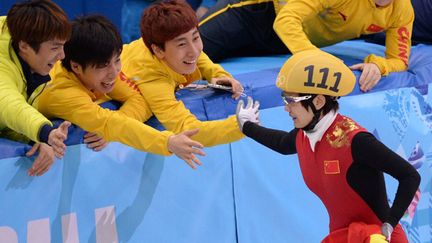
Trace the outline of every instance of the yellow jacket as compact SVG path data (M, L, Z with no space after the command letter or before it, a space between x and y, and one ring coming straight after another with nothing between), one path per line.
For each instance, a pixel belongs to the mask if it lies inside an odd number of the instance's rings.
M214 77L231 76L219 65L214 64L205 53L202 53L198 59L197 64L198 68L191 75L182 75L177 73L151 53L145 45L142 39L138 39L124 46L121 57L122 65L122 71L136 83L145 99L148 103L153 113L166 129L178 133L189 129L200 128L199 133L192 138L206 146L212 146L220 144L232 142L244 137L237 124L235 116L232 116L224 120L210 121L200 121L186 108L182 102L177 100L174 93L177 89L187 85L194 81L202 79L209 80Z
M148 119L151 115L147 104L138 91L132 89L127 82L129 81L119 76L116 81L113 91L107 94L102 94L94 93L87 89L78 79L73 72L69 72L61 66L59 61L51 72L52 81L48 83L46 88L39 97L38 109L49 118L59 118L70 121L88 132L94 132L101 136L108 141L117 141L125 144L140 150L163 155L168 155L172 154L167 150L168 139L173 133L168 131L160 132L142 123L144 121ZM118 111L114 111L102 108L98 104L112 99L124 103Z
M292 53L330 45L346 40L358 37L362 34L370 34L383 31L386 31L386 58L380 57L372 54L366 57L364 61L367 63L375 63L380 69L382 75L386 75L390 72L402 71L406 70L410 53L412 28L414 17L414 12L410 0L393 0L387 7L376 7L374 0L287 0L285 6L277 5L275 9L280 10L277 15L274 25L275 31Z
M5 23L6 17L2 16L0 19L0 131L7 128L24 135L35 142L39 142L39 133L41 128L46 124L52 126L51 122L33 107L34 101L37 96L45 86L45 84L41 85L34 91L30 97L27 96L26 89L27 89L25 77L18 57L11 45L11 38Z

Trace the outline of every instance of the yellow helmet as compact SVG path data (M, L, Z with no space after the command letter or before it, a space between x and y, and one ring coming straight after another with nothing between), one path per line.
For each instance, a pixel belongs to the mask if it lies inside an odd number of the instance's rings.
M349 94L353 89L356 82L355 74L339 59L332 55L320 50L308 50L306 51L302 51L291 56L283 65L277 77L276 86L286 92L294 93L313 94L318 94L334 96L341 96Z

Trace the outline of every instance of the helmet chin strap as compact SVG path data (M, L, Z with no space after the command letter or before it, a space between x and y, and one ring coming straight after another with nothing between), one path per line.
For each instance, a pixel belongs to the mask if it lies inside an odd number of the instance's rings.
M312 103L310 107L311 107L312 110L314 115L311 121L305 127L301 128L303 131L308 132L313 130L318 122L320 117L321 111L322 108L318 110L316 109L314 104Z

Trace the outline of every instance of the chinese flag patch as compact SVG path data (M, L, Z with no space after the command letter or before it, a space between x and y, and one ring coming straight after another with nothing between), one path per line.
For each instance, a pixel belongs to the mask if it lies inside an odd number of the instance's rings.
M374 24L371 24L367 29L367 31L374 32L380 32L384 30L384 28Z
M324 170L325 174L338 174L340 173L339 160L331 160L329 161L324 161Z

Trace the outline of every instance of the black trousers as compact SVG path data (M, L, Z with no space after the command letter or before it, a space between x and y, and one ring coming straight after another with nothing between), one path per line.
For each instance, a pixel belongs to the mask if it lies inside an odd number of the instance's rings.
M290 53L288 49L279 38L273 29L273 24L276 15L272 1L259 3L251 1L227 0L219 0L202 18L200 21L199 29L204 46L204 51L212 60L216 62L228 57L249 56L256 56L280 54L286 54Z

